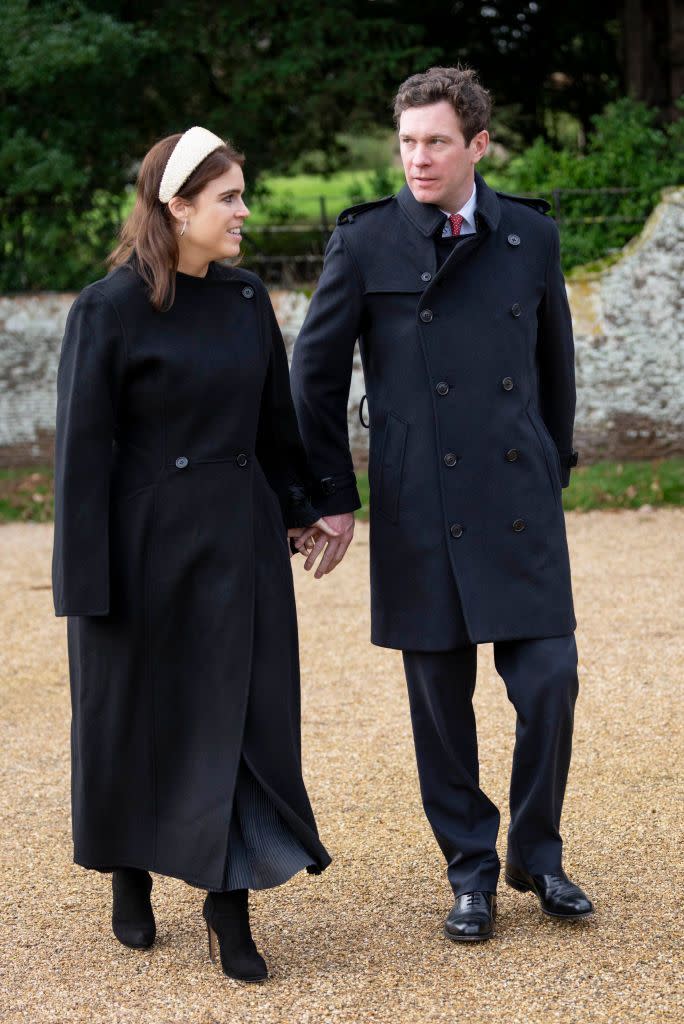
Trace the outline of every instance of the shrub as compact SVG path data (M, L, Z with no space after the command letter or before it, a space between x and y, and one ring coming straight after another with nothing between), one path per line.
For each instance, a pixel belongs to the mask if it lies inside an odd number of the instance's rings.
M662 187L684 183L684 119L664 127L658 124L657 112L638 102L624 98L611 105L593 119L594 129L588 139L584 154L572 149L556 150L540 138L521 155L513 159L497 179L509 191L543 195L552 202L561 230L564 269L601 258L620 248L638 231L660 196ZM571 190L626 189L630 191L585 194Z

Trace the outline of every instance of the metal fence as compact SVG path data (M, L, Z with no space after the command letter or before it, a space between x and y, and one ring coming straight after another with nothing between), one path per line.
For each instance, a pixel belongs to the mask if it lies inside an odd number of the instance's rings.
M565 268L607 255L619 248L643 226L655 199L652 190L636 188L601 188L593 189L560 188L552 190L540 190L530 194L547 200L551 206L550 214L560 226ZM320 274L324 252L338 213L356 202L369 201L373 196L316 196L318 209L316 217L305 222L288 221L259 226L246 225L244 231L244 265L253 269L268 283L278 283L284 286L315 282Z

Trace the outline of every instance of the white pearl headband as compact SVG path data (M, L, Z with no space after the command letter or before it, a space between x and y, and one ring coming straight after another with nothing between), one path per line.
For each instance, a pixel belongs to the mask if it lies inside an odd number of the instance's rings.
M183 134L174 148L164 170L159 189L159 200L164 204L169 202L178 192L199 164L211 153L226 143L216 135L203 127L193 126Z

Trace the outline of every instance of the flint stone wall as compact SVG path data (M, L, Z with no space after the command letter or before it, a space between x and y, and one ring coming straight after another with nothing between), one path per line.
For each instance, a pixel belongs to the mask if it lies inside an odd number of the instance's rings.
M668 189L639 236L627 245L617 261L599 273L573 272L567 283L575 333L578 400L574 444L580 450L582 463L603 459L654 458L684 453L684 189ZM0 297L0 466L23 466L50 463L53 452L56 373L62 334L74 294L44 293ZM310 302L304 292L273 289L270 294L290 353ZM349 403L350 438L357 465L367 460L368 433L360 424L358 410L364 390L362 369L357 346Z
M667 190L638 237L630 242L613 265L599 273L590 274L577 271L568 279L568 294L572 311L576 352L577 408L574 445L587 458L647 458L684 454L684 188Z

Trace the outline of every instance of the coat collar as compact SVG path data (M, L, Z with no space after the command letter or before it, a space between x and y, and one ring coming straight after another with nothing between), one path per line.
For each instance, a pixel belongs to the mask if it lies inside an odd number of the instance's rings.
M413 225L426 237L431 237L444 223L445 215L436 205L421 203L416 200L408 185L404 185L396 197L402 211ZM477 212L492 231L498 227L500 216L500 207L497 195L486 183L480 174L476 172L475 177L477 192Z

